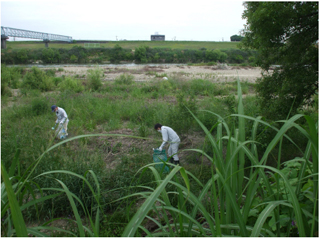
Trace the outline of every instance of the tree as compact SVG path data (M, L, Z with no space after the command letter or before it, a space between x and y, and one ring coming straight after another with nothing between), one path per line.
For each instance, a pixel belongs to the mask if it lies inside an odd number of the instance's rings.
M25 49L21 49L17 52L16 57L16 62L22 64L27 63L28 59L28 51Z
M124 56L123 48L118 44L116 44L113 49L110 57L110 62L113 63L119 63L122 59L123 61L123 54Z
M45 63L53 63L54 61L55 55L55 51L54 53L53 49L49 48L46 48L42 50L42 61Z
M292 114L303 105L312 103L311 97L318 91L318 2L244 2L245 10L242 16L247 22L243 31L244 38L241 43L242 47L247 48L256 49L258 52L257 64L268 72L273 63L279 65L271 74L262 76L258 81L257 90L262 103L261 106L270 115L276 115L280 117L287 116L292 105Z
M147 63L146 48L145 46L141 46L137 48L135 48L134 58L137 60L138 63Z
M244 37L238 35L234 35L230 37L230 40L233 41L241 41Z

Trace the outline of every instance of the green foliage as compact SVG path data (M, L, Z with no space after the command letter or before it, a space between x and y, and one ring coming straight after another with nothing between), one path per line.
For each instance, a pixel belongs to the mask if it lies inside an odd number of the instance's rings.
M145 218L157 221L164 217L165 222L157 222L157 228L153 231L148 231L149 236L194 236L277 236L307 236L314 236L318 231L316 227L317 223L318 175L316 169L309 160L311 150L314 157L313 164L317 165L318 156L317 141L317 133L312 133L316 125L308 116L304 117L310 126L310 131L299 127L299 131L309 139L309 145L306 149L303 157L288 161L283 169L270 167L263 165L270 156L270 151L279 143L281 147L283 137L287 137L286 131L295 127L295 122L304 116L297 115L283 122L281 129L277 129L257 118L246 116L243 108L240 83L238 83L238 101L237 114L232 115L239 124L230 129L224 119L219 115L212 112L206 112L218 118L218 123L209 131L196 116L192 114L203 130L213 152L211 156L198 149L187 150L199 153L210 161L211 175L203 184L192 174L179 166L174 166L166 177L162 178L152 165L147 166L153 174L158 186L145 196L141 192L133 194L134 197L143 198L143 203L127 225L122 236L134 236ZM256 151L255 144L256 132L254 128L260 123L272 128L277 133L259 158ZM249 138L245 137L245 119L253 121L253 131ZM199 193L195 193L191 180L195 180L201 188ZM246 156L250 161L250 165L246 168L241 162ZM243 170L245 169L251 170L245 181ZM169 183L175 187L174 192L168 191ZM170 197L176 196L177 204L173 204ZM196 219L200 212L203 220ZM169 214L173 218L171 223L167 216ZM154 205L155 201L159 201L159 206ZM309 198L311 203L306 202Z
M286 117L291 109L292 116L300 106L312 104L311 96L318 90L318 48L317 44L318 38L318 2L246 2L243 16L247 21L244 32L245 37L242 42L243 47L259 50L257 64L265 70L269 70L273 64L279 65L271 75L265 75L261 78L257 89L262 101L261 106L265 113L271 118L277 119Z
M62 81L62 82L58 84L59 87L61 91L68 91L66 90L72 91L78 93L84 91L84 87L81 82L81 80L75 78L67 77Z
M241 41L244 37L237 35L233 35L230 37L230 41Z
M48 91L53 89L54 85L54 84L53 80L46 75L45 72L35 66L31 68L31 71L28 71L23 78L22 85L23 88L32 89L37 89L41 91Z
M130 61L135 60L136 63L145 63L149 62L160 63L199 63L210 62L209 58L217 58L216 53L212 56L209 54L216 51L219 55L219 62L227 62L232 61L230 57L232 50L236 50L236 44L229 42L222 43L212 42L198 42L194 47L195 42L190 43L194 46L189 46L190 42L177 42L173 45L169 42L161 42L168 47L154 45L158 42L138 42L134 43L130 42L110 42L106 47L98 48L85 48L74 44L70 50L70 45L61 45L55 44L53 45L62 48L52 48L38 49L33 46L32 50L21 49L16 50L2 50L1 63L12 64L19 63L24 64L41 60L45 63L92 63L102 63L108 61L112 63L118 63L121 61ZM241 50L241 54L244 62L248 61L247 56L253 56ZM17 41L14 46L19 44ZM125 45L126 43L130 46Z
M60 61L61 56L60 55L59 51L56 49L48 48L46 48L42 50L42 56L41 60L45 63L49 64L52 63L59 63Z
M48 109L50 106L49 104L48 106L48 101L43 98L37 98L31 101L31 107L33 115L37 116L40 115L47 113Z
M194 123L194 121L192 115L190 115L189 110L190 110L196 114L197 106L195 98L195 95L193 94L186 96L186 94L182 92L180 92L176 97L178 103L176 106L172 107L169 108L168 123L178 134L187 134L191 128Z
M214 95L215 89L215 85L211 82L207 80L201 79L195 79L191 81L190 82L190 87L188 91L192 94L197 95L204 95L202 96Z
M88 87L92 90L95 91L99 90L102 86L102 78L104 74L102 69L96 68L98 69L89 69L88 72L87 78L89 83Z
M115 84L131 85L134 81L133 82L134 76L132 74L128 74L124 73L126 74L122 74L116 78L114 82L115 82Z
M72 63L76 63L78 59L75 55L71 55L70 58L70 62Z
M28 55L28 51L25 49L21 49L17 51L15 57L15 63L21 64L25 64L28 63L28 59L29 59Z
M225 62L225 61L227 58L227 54L217 49L213 50L207 50L205 54L205 56L206 60L214 62L220 61L218 62Z
M110 58L109 58L111 63L119 63L122 59L123 61L124 56L124 52L122 48L122 47L117 44L114 47L112 52Z
M54 77L56 72L55 69L49 69L45 71L47 76L52 77Z
M134 57L137 63L146 63L148 62L146 52L147 54L147 47L143 46L139 46L141 47L135 48Z
M5 87L4 88L7 86L14 89L18 88L20 85L20 80L22 77L21 73L21 69L18 67L8 67L5 65L1 65L1 87Z
M256 98L252 96L243 99L234 97L237 85L233 83L212 83L208 80L198 79L186 81L174 76L168 80L156 80L149 82L126 84L108 82L97 92L76 93L71 89L65 90L59 87L69 80L71 86L78 79L58 77L52 79L58 86L55 93L42 93L38 90L25 90L12 106L2 108L1 147L2 173L6 168L22 213L23 220L16 220L12 215L16 210L11 209L6 192L9 186L2 186L2 235L17 236L13 222L21 224L25 221L28 233L37 236L43 235L44 227L31 227L27 224L50 222L58 218L69 218L59 236L127 236L129 231L139 229L132 236L184 236L294 236L298 234L314 235L316 230L318 197L317 170L318 166L316 116L306 117L299 115L281 122L268 122L259 116ZM158 145L159 133L154 132L153 125L157 122L168 125L177 131L181 139L180 151L183 167L170 166L171 172L163 176L154 170L154 165L149 164L152 160L151 142ZM61 142L54 140L54 134L51 128L56 117L49 107L54 104L60 106L66 110L70 119L69 128L70 140ZM142 139L125 135L121 138L103 133L119 130L148 138ZM241 83L243 91L251 90L249 83ZM150 227L153 219L158 226ZM216 97L218 92L228 97ZM58 236L48 231L46 235ZM274 168L268 165L275 162ZM296 160L288 161L297 156Z

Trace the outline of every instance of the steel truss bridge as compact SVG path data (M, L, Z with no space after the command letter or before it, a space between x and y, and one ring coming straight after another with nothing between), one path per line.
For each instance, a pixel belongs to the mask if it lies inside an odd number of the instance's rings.
M46 43L46 47L48 46L48 42L51 41L61 41L72 42L72 38L73 37L54 34L38 32L20 29L5 27L1 26L1 40L2 48L6 48L2 46L5 45L5 40L6 40L10 37L8 36L15 37L28 38L37 39L41 39Z

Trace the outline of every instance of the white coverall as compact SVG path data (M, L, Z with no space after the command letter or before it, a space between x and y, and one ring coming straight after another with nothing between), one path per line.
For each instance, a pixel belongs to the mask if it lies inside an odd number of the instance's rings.
M168 151L168 155L170 158L173 154L174 155L173 157L174 161L179 161L179 158L177 154L179 145L180 143L180 139L176 132L171 128L166 126L162 126L161 128L161 132L163 140L163 142L159 148L159 150L162 150L164 146L167 142L170 144Z
M58 106L58 110L56 112L57 118L56 123L60 123L63 124L63 128L65 129L66 135L68 135L67 131L67 127L69 120L67 115L64 109L59 107Z

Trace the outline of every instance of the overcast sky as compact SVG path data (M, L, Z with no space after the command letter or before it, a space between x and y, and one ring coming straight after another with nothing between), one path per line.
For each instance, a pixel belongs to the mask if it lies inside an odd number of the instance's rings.
M25 0L1 0L1 26L69 36L76 40L150 40L150 35L157 33L165 36L167 40L174 40L213 41L230 41L230 36L237 34L244 28L245 21L241 17L244 10L243 1L235 0L195 0L191 1L185 0L95 0L78 1L62 0L37 1Z

